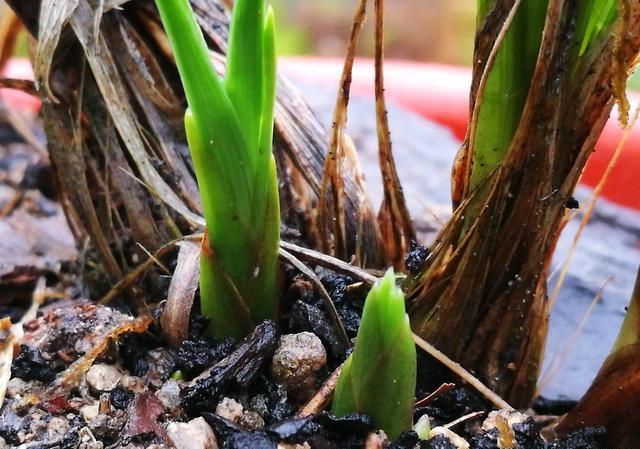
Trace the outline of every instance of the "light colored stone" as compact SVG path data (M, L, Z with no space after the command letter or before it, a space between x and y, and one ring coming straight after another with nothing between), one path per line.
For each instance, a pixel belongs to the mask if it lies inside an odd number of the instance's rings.
M199 417L186 423L182 423L172 422L167 428L167 432L168 440L175 449L218 449L217 441L213 431L203 418Z
M86 381L89 386L95 390L100 391L111 391L120 383L124 375L116 366L100 363L92 366L86 374Z
M86 423L91 421L98 416L99 412L99 404L97 401L96 403L88 405L83 406L80 408L80 412Z
M143 379L135 376L125 375L121 380L121 386L125 389L137 394L138 393L143 393L146 389Z
M271 370L276 381L283 385L289 394L301 400L307 399L315 391L316 373L326 364L327 358L326 351L320 340L315 334L308 332L303 332L296 334L288 334L281 337L276 351L272 360Z
M27 390L29 386L25 381L19 378L12 378L7 382L6 396L9 398L13 398L19 395L23 395Z
M224 418L237 423L242 416L244 410L242 405L233 399L225 397L217 406L215 412L218 415Z
M62 417L52 416L47 425L46 433L48 440L55 440L62 439L69 429L69 422Z
M470 447L469 443L463 438L458 435L449 429L441 426L432 428L429 434L429 439L433 438L439 435L441 435L448 439L456 449L469 449Z
M77 449L103 449L104 445L101 441L97 441L90 429L86 427L82 427L79 432L80 438L80 443Z
M163 384L163 386L156 393L156 395L165 408L172 410L177 410L180 406L181 401L180 394L180 388L177 382L173 380L169 380Z

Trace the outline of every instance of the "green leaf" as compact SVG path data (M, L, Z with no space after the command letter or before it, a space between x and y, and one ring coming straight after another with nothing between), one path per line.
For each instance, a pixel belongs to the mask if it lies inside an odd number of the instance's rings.
M201 255L200 284L201 312L211 319L208 332L219 337L231 336L242 337L257 321L274 317L277 310L276 294L277 254L279 239L279 207L275 164L271 153L273 133L273 111L275 100L275 53L273 12L265 8L264 0L237 0L232 15L225 82L220 79L213 68L204 38L187 0L156 0L165 29L173 50L189 107L185 117L185 127L201 197L207 232Z
M229 97L235 108L239 122L242 124L250 148L257 148L260 140L261 117L263 112L263 41L265 17L265 7L264 0L242 0L235 2L232 15L228 42L227 63L225 78L225 87ZM255 152L251 159L255 158Z
M408 319L405 312L404 297L401 290L395 286L394 272L390 269L381 281L373 286L366 299L362 317L353 352L344 364L337 383L332 404L332 412L338 416L344 416L353 412L365 413L371 416L378 427L386 432L391 439L395 439L403 431L411 429L415 390L416 374L416 352Z
M528 92L531 79L536 63L542 36L548 0L523 0L497 51L495 59L488 75L484 91L478 100L480 104L474 137L470 190L474 190L493 172L506 153L519 123ZM479 30L494 1L478 0L479 18Z

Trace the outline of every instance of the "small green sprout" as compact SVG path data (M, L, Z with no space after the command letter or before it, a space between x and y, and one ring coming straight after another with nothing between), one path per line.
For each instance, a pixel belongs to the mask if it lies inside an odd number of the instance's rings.
M185 115L185 128L199 188L206 225L206 236L203 241L200 262L200 292L202 313L211 320L207 333L217 337L244 336L256 322L274 317L277 312L276 287L279 234L279 206L275 162L272 154L273 114L275 99L275 36L273 10L262 0L237 0L233 9L228 49L227 67L224 81L219 78L213 67L204 38L187 0L156 0L163 24L172 47L189 108Z
M431 426L429 416L425 414L420 417L414 426L413 429L417 434L420 440L429 440L429 434L431 430Z
M361 322L357 335L353 352L345 361L336 386L332 404L332 412L338 416L344 416L356 412L368 414L379 428L385 431L391 439L397 438L401 432L411 429L416 380L416 350L405 309L404 293L396 286L393 270L389 269L381 281L373 286L366 299Z

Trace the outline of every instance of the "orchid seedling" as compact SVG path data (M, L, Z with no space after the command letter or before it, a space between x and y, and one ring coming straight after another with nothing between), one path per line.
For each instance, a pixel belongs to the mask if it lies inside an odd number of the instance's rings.
M401 432L411 429L416 382L416 351L408 318L405 311L405 302L403 293L396 285L394 272L390 269L381 280L373 286L367 296L353 351L343 365L336 387L332 404L332 412L338 416L343 416L353 413L364 413L372 417L376 426L384 431L392 439L397 438Z
M277 312L276 286L280 217L275 161L272 154L273 114L275 99L275 35L273 10L262 0L239 0L235 2L230 27L226 72L223 80L215 71L203 36L187 0L156 0L162 21L171 45L188 104L185 116L185 129L199 189L206 226L200 257L200 297L202 313L210 319L208 334L217 337L242 337L259 321L274 317Z

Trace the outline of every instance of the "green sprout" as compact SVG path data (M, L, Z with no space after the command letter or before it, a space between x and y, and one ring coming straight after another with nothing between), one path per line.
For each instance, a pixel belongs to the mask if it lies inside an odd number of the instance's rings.
M403 293L395 284L394 272L390 269L381 280L374 285L367 296L353 352L344 363L336 387L332 404L332 412L339 417L354 413L365 413L372 417L376 426L385 431L391 439L397 438L401 432L411 429L416 380L416 351L406 313Z
M206 227L200 258L200 293L202 313L210 319L208 333L217 337L245 335L257 321L274 317L277 312L276 287L279 235L279 206L275 162L272 154L273 114L275 99L275 35L273 10L262 0L238 0L233 10L230 28L226 74L223 81L216 74L203 36L187 0L156 0L162 21L172 47L188 105L185 117L185 129L199 187Z

